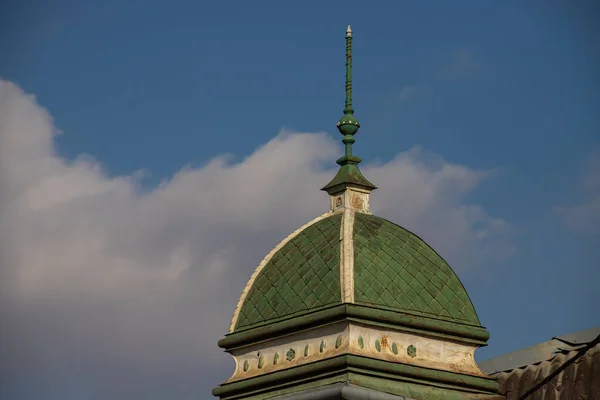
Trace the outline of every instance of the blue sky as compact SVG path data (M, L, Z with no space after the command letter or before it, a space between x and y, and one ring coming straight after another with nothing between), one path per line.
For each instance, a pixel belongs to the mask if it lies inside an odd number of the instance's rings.
M300 179L319 196L319 182L293 171L318 161L331 173L335 154L313 148L332 144L325 139L270 144L283 127L292 132L325 132L339 143L335 125L343 107L344 31L349 22L354 30L354 107L362 126L354 150L381 179L366 175L380 188L372 198L395 192L393 179L385 181L383 170L400 154L416 147L422 152L405 162L409 166L453 165L486 175L459 192L451 205L416 211L395 209L394 202L403 203L405 192L381 201L381 214L416 231L447 256L467 287L481 319L492 335L489 347L477 351L479 361L567 333L600 325L600 317L592 305L600 303L598 258L600 197L600 83L599 8L596 2L433 2L304 2L74 1L33 2L25 0L13 3L0 15L0 77L35 97L38 106L27 106L33 114L45 108L62 134L50 139L57 152L41 149L75 169L77 162L103 166L98 179L118 185L141 169L149 172L137 183L136 191L160 196L161 182L171 189L190 170L210 176L206 164L227 153L233 165L257 158L256 174L272 173L257 164L265 154L284 145L294 159L275 165L282 180ZM312 208L297 213L286 226L269 227L269 216L232 230L265 228L255 256L248 256L243 271L229 270L237 279L220 312L228 319L245 280L263 255L285 234L316 215ZM449 225L448 213L472 203L484 210L483 225L502 220L503 227L485 243L468 240L454 244L432 220ZM46 398L64 398L74 391L96 399L99 379L93 372L82 372L77 385L67 383L47 389ZM221 355L218 371L198 384L191 377L180 397L207 390L227 377L231 361ZM8 393L22 393L25 376L43 383L51 375L42 367L29 374L18 369ZM177 249L179 245L170 232L177 231L181 220L173 216L173 226L161 226L160 237ZM200 202L210 188L231 184L226 175L183 203ZM203 318L191 304L178 308L186 321ZM201 361L186 360L190 377L206 368ZM216 246L227 246L229 234L223 227L222 237L205 239ZM5 150L16 133L7 124L3 133ZM70 207L84 221L96 214ZM66 319L76 318L58 305L52 309ZM181 378L165 378L164 391ZM476 222L466 220L468 232L477 230ZM48 343L37 335L30 342ZM114 394L127 390L115 384ZM260 202L261 195L244 193ZM16 163L1 166L16 171ZM174 362L180 349L171 349ZM171 330L190 328L172 324ZM433 192L444 197L443 187ZM303 149L317 153L302 156Z

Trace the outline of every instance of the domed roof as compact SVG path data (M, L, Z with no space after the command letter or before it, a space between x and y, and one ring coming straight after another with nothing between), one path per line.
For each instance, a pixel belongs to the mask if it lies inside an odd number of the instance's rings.
M237 304L228 334L219 341L219 346L232 355L236 364L234 374L212 394L221 398L289 398L344 397L340 391L332 392L333 382L352 382L352 387L377 390L373 392L352 392L360 397L385 396L405 398L497 399L498 384L479 369L474 360L474 351L489 340L489 333L482 327L465 289L452 269L435 251L416 235L393 223L373 215L370 209L370 194L376 187L362 175L358 165L362 160L351 152L360 125L352 108L351 53L352 32L349 26L346 32L346 96L344 114L336 125L343 136L344 155L336 161L340 167L333 179L322 189L329 194L329 211L289 235L266 256L251 276Z
M244 330L342 303L343 292L348 289L353 303L471 325L480 325L476 312L462 284L450 266L428 245L416 235L401 227L382 218L364 212L353 212L350 229L344 232L343 213L333 211L313 220L292 234L281 243L266 257L253 274L240 299L229 332ZM342 266L344 246L353 248L351 271ZM343 288L342 282L351 283L351 287Z

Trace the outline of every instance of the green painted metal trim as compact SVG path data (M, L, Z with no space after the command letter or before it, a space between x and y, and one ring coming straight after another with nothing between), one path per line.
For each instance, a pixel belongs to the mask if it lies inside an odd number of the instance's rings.
M351 370L375 372L389 375L388 377L393 379L404 378L411 378L419 380L424 380L463 389L470 389L475 391L496 393L499 389L499 383L493 378L480 377L458 373L433 369L400 363L396 363L375 359L354 355L347 355L348 359L348 366Z
M274 323L270 323L244 330L234 332L227 335L218 342L218 346L224 349L229 350L292 333L295 333L316 327L338 322L344 319L344 304L340 304L315 311L311 311L288 319L284 319Z
M213 390L213 396L228 397L241 394L248 395L262 393L303 382L314 381L353 371L364 373L374 376L380 376L395 380L412 380L428 384L435 384L448 389L465 390L487 394L493 394L498 393L498 382L492 378L478 377L456 373L436 370L404 364L390 362L352 355L342 355L336 357L259 376L240 381L224 384Z
M339 394L340 389L345 385L346 378L345 373L337 376L316 381L309 381L305 383L296 384L265 393L253 394L249 396L245 395L240 395L225 399L230 400L263 400L267 399L306 400L317 400L317 398L324 400L340 399L337 397L332 397L336 392L336 387ZM315 392L319 394L323 393L324 397L314 397ZM300 394L301 397L296 397Z
M348 316L363 321L373 321L395 326L404 326L421 330L440 333L467 339L472 339L479 342L487 342L490 336L486 329L481 326L463 324L456 322L446 321L431 317L427 317L406 313L384 310L379 308L353 304L348 304Z
M321 190L325 191L332 195L341 191L347 187L352 186L369 190L374 190L378 188L365 178L360 171L356 163L348 163L341 166L334 178L325 186ZM341 159L337 161L340 162Z
M372 390L394 396L400 396L405 399L420 400L505 400L504 397L496 393L484 393L480 391L472 390L439 383L433 383L410 378L403 378L398 380L396 376L389 374L380 374L376 376L367 372L353 369L347 373L349 384L355 387L360 387L368 390Z
M299 384L327 379L330 384L330 378L342 375L345 371L345 360L343 355L335 358L324 360L309 364L271 373L240 381L224 384L212 390L212 394L215 396L228 398L235 395L244 395L244 397L263 393L268 391L279 390L292 385L296 388ZM323 385L321 383L315 382L314 387ZM336 379L340 382L346 379Z
M351 321L388 327L405 329L466 343L485 346L490 334L482 327L440 320L433 318L392 311L384 310L368 306L345 303L315 312L311 312L278 322L228 334L218 342L218 346L229 351L241 347L293 333L297 333L306 330L343 321Z

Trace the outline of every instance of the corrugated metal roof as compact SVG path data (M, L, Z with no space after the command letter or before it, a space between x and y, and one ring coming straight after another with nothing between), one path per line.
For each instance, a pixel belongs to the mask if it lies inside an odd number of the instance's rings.
M507 371L492 373L493 376L498 378L501 392L506 395L506 400L525 400L569 399L596 400L600 399L600 335L588 343L563 339L568 350L559 350L551 358Z
M540 362L545 360L549 360L556 355L563 352L580 348L580 345L591 342L600 335L600 327L554 337L550 340L488 360L478 363L481 370L491 375L498 372L507 371L517 368Z

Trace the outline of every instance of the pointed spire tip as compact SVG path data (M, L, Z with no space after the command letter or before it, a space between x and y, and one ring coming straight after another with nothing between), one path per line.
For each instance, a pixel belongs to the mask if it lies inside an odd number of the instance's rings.
M346 31L346 36L350 37L352 36L352 32L351 27L349 24Z

